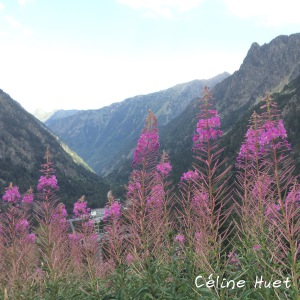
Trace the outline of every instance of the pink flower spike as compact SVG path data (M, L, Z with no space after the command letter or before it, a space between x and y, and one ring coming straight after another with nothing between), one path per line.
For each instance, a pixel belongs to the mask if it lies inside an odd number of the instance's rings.
M84 235L81 233L72 233L68 235L70 236L69 237L70 241L74 242L78 242L84 238Z
M231 264L236 265L240 263L240 261L238 257L237 253L231 251L228 255L230 265Z
M22 203L31 204L33 203L34 197L32 188L30 188L26 193L23 198L22 201Z
M199 178L199 176L197 172L198 171L189 171L185 173L184 172L181 178L181 181L184 181L195 180Z
M253 250L256 251L260 250L261 248L262 247L258 244L257 244L253 246Z
M74 205L73 212L75 217L81 217L85 218L89 216L90 210L91 209L87 207L87 202L83 200L85 199L83 195Z
M55 209L55 210L52 216L52 221L56 221L60 223L62 225L66 225L67 221L66 219L67 215L68 215L64 204L63 203L59 203Z
M183 234L178 234L174 239L174 241L179 243L183 245L185 240L185 238Z
M33 233L29 234L28 234L25 239L27 242L31 243L35 243L37 239L36 235Z
M128 264L132 264L134 260L134 256L130 253L128 255L127 253L126 260Z
M13 186L11 182L8 188L6 188L5 193L2 198L2 200L12 204L16 204L16 203L20 202L21 198L19 191L17 186Z
M39 182L37 188L39 191L44 192L51 189L57 190L59 189L57 184L57 180L55 175L50 175L52 176L41 176L39 180Z
M122 205L117 201L115 201L111 203L110 206L107 206L104 213L103 221L107 221L109 218L116 219L120 218L122 213Z
M16 230L23 231L23 230L27 230L29 226L29 222L25 219L21 219L23 220L19 220L16 224Z
M220 124L220 119L216 110L207 110L203 107L204 110L201 114L199 120L197 124L196 133L193 137L194 149L201 149L203 146L203 144L209 142L209 140L214 140L221 136L223 134L221 130L220 131L221 122ZM212 98L209 94L207 94L201 99L204 101L209 101L207 100Z
M197 232L196 231L195 236L196 241L200 241L202 235L201 232Z
M157 120L154 114L150 111L149 110L148 118L147 116L146 123L138 141L138 143L134 153L133 164L134 165L140 163L145 159L152 155L157 155L158 150L159 146L159 141L157 125Z
M166 175L166 176L171 172L172 168L172 167L169 162L164 162L166 163L161 163L157 165L157 171L164 175Z

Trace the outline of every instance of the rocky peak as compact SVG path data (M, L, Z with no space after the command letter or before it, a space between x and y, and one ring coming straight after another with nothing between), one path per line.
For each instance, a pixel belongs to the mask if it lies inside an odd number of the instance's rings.
M300 51L300 32L289 36L285 35L278 36L269 43L265 44L261 46L256 42L252 44L241 66L240 71L246 70L252 67L261 68L267 67L274 71L280 72L283 68L283 73L287 70L292 70L299 63Z
M270 42L261 46L257 43L252 44L239 70L216 86L213 91L213 95L216 100L225 127L229 126L232 122L233 117L238 118L241 112L246 110L256 103L267 92L271 92L280 91L286 83L294 79L300 74L300 33L287 36L281 36L277 37Z
M260 60L261 52L261 48L259 44L255 42L251 44L251 46L242 64L240 69L247 68L248 65L254 65L259 66L262 62L261 58Z

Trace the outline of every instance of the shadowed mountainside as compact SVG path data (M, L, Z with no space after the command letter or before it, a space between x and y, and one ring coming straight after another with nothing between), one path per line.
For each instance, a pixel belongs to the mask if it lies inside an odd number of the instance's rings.
M169 89L146 95L136 96L97 110L92 110L80 111L69 116L65 117L58 117L59 111L44 123L73 150L77 153L99 174L104 175L109 173L119 161L119 154L128 144L133 143L138 137L143 126L145 117L149 109L153 111L157 117L160 124L165 125L181 113L194 98L200 95L201 91L205 85L213 86L230 75L228 73L224 73L208 80L196 80L187 83L179 84Z
M0 186L1 194L3 194L5 188L11 181L15 185L19 186L22 193L26 191L29 187L35 188L40 176L40 167L44 160L46 147L48 147L52 156L52 160L55 165L56 173L60 189L58 194L62 202L64 202L69 210L74 202L82 195L85 195L90 205L94 207L99 207L104 206L106 199L106 195L109 188L108 184L101 178L90 170L86 164L74 153L69 150L67 146L61 143L45 126L45 125L23 109L20 104L15 101L7 94L0 90Z
M262 98L266 92L276 93L280 92L287 83L293 82L293 86L298 80L294 81L300 73L300 34L294 34L289 36L280 36L272 40L270 43L260 46L256 43L252 44L239 70L216 85L211 90L215 106L218 110L221 118L221 123L222 129L225 134L224 139L228 148L226 152L229 156L234 157L239 149L245 133L248 122L249 114L252 110ZM160 137L161 149L165 150L169 153L173 167L173 180L178 181L182 173L189 169L192 163L192 137L196 129L197 115L199 111L199 97L195 97L181 114L176 117L164 126L160 124ZM119 161L115 168L107 178L112 182L119 185L125 183L131 171L131 163L132 157L126 154L132 153L138 139L127 145L127 148L117 156L125 158ZM292 114L296 114L296 110L291 110L287 113L283 112L285 121ZM240 132L239 138L235 135L234 131ZM289 106L290 100L286 98L286 105ZM290 124L291 120L288 124L288 130L292 130ZM287 87L282 91L285 95ZM241 121L245 127L239 125Z

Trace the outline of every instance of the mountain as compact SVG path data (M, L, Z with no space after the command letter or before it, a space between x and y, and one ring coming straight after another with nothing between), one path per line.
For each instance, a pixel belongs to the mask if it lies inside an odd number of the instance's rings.
M56 120L65 118L73 115L79 112L80 111L75 109L69 110L65 110L59 109L61 110L56 110L49 114L43 121L44 123L48 121L48 122L54 122ZM35 113L34 115L36 116ZM50 120L51 118L51 121Z
M297 77L300 73L300 33L287 36L278 36L269 43L260 46L256 43L252 44L239 70L212 89L213 96L217 107L221 115L223 123L223 128L227 129L230 125L252 106L256 104L258 101L267 91L271 93L280 91L284 85Z
M238 150L245 135L248 121L254 106L258 104L255 108L259 106L258 102L262 99L266 92L276 93L280 92L287 83L293 82L300 74L300 33L288 36L279 36L267 44L260 46L256 43L253 43L239 70L210 90L214 99L214 103L220 114L222 130L225 133L226 141L223 145L227 147L227 155L234 158ZM183 113L173 120L161 130L161 141L162 147L168 151L173 161L175 178L180 178L179 175L191 166L192 158L192 152L189 150L192 146L192 137L196 127L196 116L199 109L199 99L195 99L186 109ZM239 138L235 137L234 131L240 132ZM176 139L170 138L176 134Z
M293 151L292 153L296 167L297 173L299 173L300 163L300 89L300 72L297 78L286 84L280 92L276 92L272 94L272 98L276 101L278 108L281 112L281 116L284 122L285 128L286 128L289 142L292 146ZM239 120L228 133L224 135L222 142L223 146L226 146L225 155L229 157L233 163L244 139L247 130L250 117L253 113L255 111L259 112L260 107L263 103L259 103L254 106L245 114Z
M36 118L42 122L44 122L50 118L57 110L54 110L50 112L48 112L40 108L37 108L33 113L33 114Z
M243 140L251 110L262 98L266 92L277 93L281 91L286 94L283 89L286 84L293 82L300 74L300 33L287 36L281 36L277 37L267 44L260 46L256 43L252 44L239 70L211 88L211 92L214 99L214 103L220 114L222 129L225 134L223 145L228 146L227 155L231 157L235 156ZM195 131L197 119L197 114L199 111L199 96L191 101L184 111L164 126L160 127L160 137L161 149L165 150L169 153L173 167L173 180L178 181L182 173L189 169L192 163L192 137ZM120 184L125 183L131 170L131 158L120 162L107 178L113 182ZM297 114L299 120L299 111L295 110L291 110L286 114L285 119L291 114ZM240 133L239 138L233 134L234 130ZM130 145L132 149L136 146L136 142ZM241 121L245 126L241 126Z
M106 195L109 188L108 184L101 178L90 170L86 164L73 152L48 130L45 125L21 107L19 103L11 99L9 95L0 90L0 190L2 195L9 182L19 186L21 192L25 192L30 187L36 187L39 178L41 165L44 161L46 147L48 147L52 156L52 161L55 165L56 173L60 189L59 194L61 201L65 203L70 211L73 203L84 194L89 204L94 207L99 207L104 206L106 199Z
M179 84L169 89L146 95L136 96L100 109L94 110L79 111L69 116L63 117L57 117L56 113L44 123L73 150L81 156L98 174L105 175L109 173L119 161L119 153L130 144L134 143L138 137L143 126L147 112L150 108L156 115L161 126L168 123L182 112L195 97L199 96L202 90L205 85L213 86L229 76L229 73L224 73L207 80L196 80L187 83ZM126 156L131 155L126 152Z

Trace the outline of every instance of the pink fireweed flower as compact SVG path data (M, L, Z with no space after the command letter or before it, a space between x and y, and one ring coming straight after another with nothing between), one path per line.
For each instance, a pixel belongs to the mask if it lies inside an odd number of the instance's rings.
M33 203L34 197L32 188L30 188L25 194L22 200L22 203L31 204Z
M20 202L21 198L18 187L17 186L13 186L11 182L9 186L9 187L5 189L5 193L2 198L3 201L13 204L18 204L16 203Z
M133 164L134 165L141 162L150 155L153 154L157 155L157 153L159 146L159 141L157 125L157 120L154 114L150 111L149 110L148 118L147 116L146 123L138 141L138 143L134 153Z
M183 234L178 234L174 239L174 241L179 243L183 245L185 240L185 238Z
M88 231L92 231L94 228L94 223L92 219L91 219L87 220L87 221L83 223L83 228Z
M72 233L70 234L69 235L69 240L73 242L77 242L81 241L84 237L84 234L80 233Z
M251 126L247 131L246 135L246 139L241 146L237 159L238 165L239 163L240 165L244 158L250 159L254 159L258 156L262 154L264 151L264 149L260 144L261 129L256 129ZM257 122L258 115L255 113L251 116L255 123L256 122Z
M127 197L130 198L135 198L136 194L139 194L141 191L141 184L140 180L141 175L139 170L134 170L132 174L131 175L131 180L128 185L127 188Z
M239 164L245 158L253 160L261 156L265 153L271 149L278 148L284 148L291 151L291 147L286 139L287 135L282 119L278 119L278 112L276 112L276 104L271 101L272 100L268 95L264 100L268 103L260 108L265 109L267 106L269 111L262 113L261 117L254 112L252 116L252 126L248 129L245 142L242 144L237 160Z
M202 233L200 232L195 232L195 237L196 241L200 241L202 236Z
M208 116L206 115L202 115L197 124L196 132L198 132L193 136L194 148L195 149L202 148L203 144L208 142L210 139L214 140L221 136L222 136L222 131L218 128L220 128L220 119L216 110L208 110L207 112Z
M130 253L128 253L126 257L126 261L128 264L132 264L134 260L134 256Z
M162 174L167 176L170 173L172 169L172 167L169 162L164 162L166 163L162 163L158 164L156 168L158 172L160 172Z
M25 239L27 243L28 242L31 243L35 243L37 239L36 235L33 233L29 234L28 234Z
M235 252L230 251L228 255L230 265L231 264L236 265L240 264L240 261L238 257L238 254Z
M181 178L181 181L186 181L195 180L199 178L199 173L198 175L197 171L189 171L185 173L184 172Z
M269 121L271 120L266 121L264 125L262 126L262 130L259 141L261 147L267 147L265 146L269 145L272 147L277 147L281 146L282 142L285 141L284 145L289 149L291 148L287 141L286 142L287 135L286 131L284 127L283 121L284 120L280 119L277 121Z
M260 250L261 248L262 247L258 244L257 244L253 246L253 250L256 251Z
M19 220L16 224L16 230L18 231L22 231L27 230L29 226L29 222L25 219L23 219Z
M79 217L84 218L88 217L90 212L90 208L87 207L87 202L83 200L86 198L83 195L78 201L74 203L74 205L73 212L75 217Z
M117 201L113 201L112 203L105 208L104 217L103 216L103 221L107 221L109 218L113 219L117 219L121 217L122 211L122 205Z
M53 189L56 190L60 189L59 188L57 184L57 180L55 175L50 175L52 176L41 176L39 180L39 182L37 188L40 191L44 193L45 191Z
M63 203L59 203L55 210L55 211L52 216L52 221L56 221L63 225L66 224L67 220L66 219L67 215L68 215L64 204Z
M91 243L97 242L97 241L99 237L100 236L96 233L93 233L89 234L89 235L87 239L88 242Z
M271 149L282 148L286 148L287 150L291 150L291 145L286 141L287 136L282 119L279 119L279 110L277 109L277 105L270 96L268 93L263 100L266 103L261 107L264 111L261 115L262 120L264 121L261 127L262 131L260 138L260 143L261 147L266 148L268 145Z

